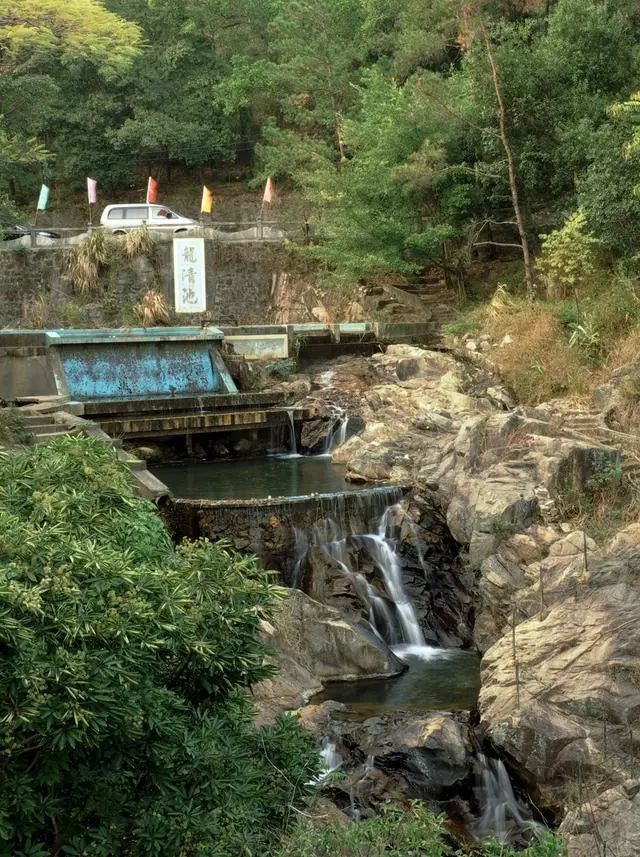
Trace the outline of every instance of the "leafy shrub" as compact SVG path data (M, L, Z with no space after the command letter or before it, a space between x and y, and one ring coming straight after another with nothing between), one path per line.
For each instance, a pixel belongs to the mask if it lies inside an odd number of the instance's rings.
M584 490L561 488L556 499L561 515L583 529L598 543L606 543L620 527L637 520L640 503L636 488L625 476L620 465L606 464L594 474Z
M0 646L3 656L0 692L0 853L33 857L50 854L155 857L162 855L230 855L271 853L274 836L317 768L310 741L290 718L282 718L274 729L251 729L251 709L243 690L272 672L259 637L259 623L279 594L253 559L233 555L221 544L185 542L176 550L152 504L132 497L129 474L108 446L95 439L66 437L15 455L0 455Z
M410 855L429 857L446 857L451 851L443 816L432 813L421 803L414 801L408 811L401 807L391 804L382 805L379 816L359 822L346 824L335 822L320 827L306 821L299 824L274 857L406 857ZM538 857L558 857L565 852L561 842L549 833L519 852L494 840L488 841L471 850L480 857ZM458 852L459 857L470 852L466 849Z
M561 229L542 236L542 249L537 262L537 269L545 285L548 297L562 298L574 293L588 283L596 270L598 239L588 232L584 213L579 210L567 219Z
M16 408L11 407L9 408L0 408L0 444L25 444L29 442L32 436L22 415Z
M603 345L597 323L593 315L589 314L584 314L579 321L576 321L569 324L569 328L571 332L569 340L569 346L578 348L588 357L595 360L601 355L603 349Z

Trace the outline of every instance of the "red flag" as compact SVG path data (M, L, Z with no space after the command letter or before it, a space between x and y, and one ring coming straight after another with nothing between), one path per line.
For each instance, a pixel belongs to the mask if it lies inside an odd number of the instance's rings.
M146 200L147 204L155 203L157 202L158 186L158 181L149 176L148 181Z
M276 197L276 191L275 186L270 176L269 176L266 182L263 197L263 204L270 204L275 201Z

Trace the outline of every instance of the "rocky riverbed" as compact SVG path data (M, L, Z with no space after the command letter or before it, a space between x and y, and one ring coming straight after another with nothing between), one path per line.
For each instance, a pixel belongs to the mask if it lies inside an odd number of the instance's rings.
M479 701L480 734L468 715L445 712L390 714L353 724L335 702L308 707L308 699L326 679L396 674L401 665L366 628L366 607L332 565L309 556L302 586L314 596L294 593L266 633L272 637L280 656L281 676L255 691L264 717L281 708L298 709L304 722L318 734L332 735L348 772L370 796L361 798L353 781L346 791L366 808L383 794L416 795L445 803L473 789L473 736L484 734L540 808L556 820L572 857L607 851L621 856L640 853L640 624L640 525L626 526L601 548L561 517L558 492L582 492L603 473L619 465L619 450L566 430L559 407L520 409L492 373L445 353L392 345L383 355L334 359L281 385L295 402L315 405L319 430L338 406L350 416L345 441L332 458L346 466L348 478L362 484L393 483L412 488L395 524L404 584L415 603L426 639L444 646L474 646L482 653L482 685ZM305 428L311 446L314 426ZM435 560L425 567L423 551ZM468 802L459 812L474 810Z

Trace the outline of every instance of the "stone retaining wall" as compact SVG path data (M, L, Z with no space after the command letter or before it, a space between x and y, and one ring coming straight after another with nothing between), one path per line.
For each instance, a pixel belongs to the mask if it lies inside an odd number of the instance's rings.
M75 295L71 283L64 277L72 248L24 248L0 253L0 327L46 327L127 326L135 323L133 307L148 288L155 288L163 294L169 307L173 307L172 243L167 241L156 244L152 258L140 257L127 262L119 258L104 270L94 295ZM269 318L274 277L287 265L287 252L281 245L259 242L230 245L206 240L207 296L207 318L217 323L234 324L263 323ZM181 315L174 320L188 325L193 316Z

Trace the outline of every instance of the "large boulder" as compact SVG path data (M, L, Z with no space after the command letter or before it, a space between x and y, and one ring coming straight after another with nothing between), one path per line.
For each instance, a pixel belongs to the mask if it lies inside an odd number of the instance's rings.
M587 788L581 797L584 802L569 811L559 827L559 833L567 844L568 857L591 857L595 854L609 854L633 857L640 855L640 780L634 779L621 786L610 789L589 799Z
M445 799L456 794L465 782L468 787L473 779L474 758L471 740L470 717L468 713L427 712L423 713L397 712L383 714L360 721L345 717L343 705L330 701L317 706L311 705L299 711L300 721L304 728L334 743L342 758L344 769L357 768L366 758L370 767L386 773L404 794L427 799Z
M483 722L496 746L515 761L522 774L535 784L548 804L563 805L565 785L578 777L594 782L622 783L630 777L637 766L634 734L640 724L640 662L638 656L640 641L640 591L624 582L595 587L599 570L594 570L595 578L585 577L574 594L543 613L522 623L488 650L483 658L480 709Z
M321 690L323 681L394 676L402 672L405 667L384 644L367 628L347 621L339 611L315 601L298 590L291 590L280 606L271 623L263 623L264 637L274 649L278 671L277 675L258 684L253 690L258 710L258 722L267 722L283 709L295 709L305 704L309 697Z

